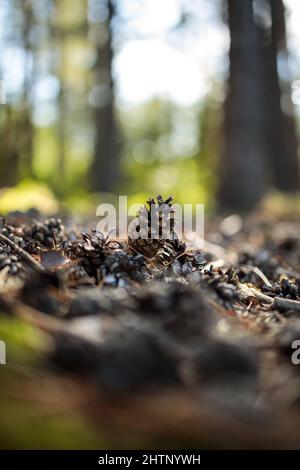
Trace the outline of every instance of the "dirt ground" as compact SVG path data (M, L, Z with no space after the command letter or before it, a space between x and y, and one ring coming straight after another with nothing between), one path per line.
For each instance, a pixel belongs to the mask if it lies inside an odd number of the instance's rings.
M12 214L0 222L0 338L6 342L8 364L0 366L0 443L5 448L300 448L300 368L297 364L297 348L293 342L300 339L300 222L291 213L279 218L262 210L244 219L234 216L210 222L202 250L185 246L178 239L145 248L130 242L119 242L95 232L81 232L82 228L53 218L45 220L36 214Z

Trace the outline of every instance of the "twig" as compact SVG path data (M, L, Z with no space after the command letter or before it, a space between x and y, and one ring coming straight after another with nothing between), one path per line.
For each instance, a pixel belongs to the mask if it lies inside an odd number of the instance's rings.
M282 311L289 310L293 310L300 311L300 301L289 299L284 298L280 297L275 297L274 300L274 308L278 308L280 310L284 310Z
M212 299L208 297L207 300L207 302L213 306L218 312L224 315L228 316L228 310L226 309L222 306Z
M203 268L203 270L210 270L211 266L212 266L213 269L220 269L226 266L226 261L223 259L221 258L214 261L211 261L205 264Z
M169 266L176 260L183 256L187 254L187 251L184 251L184 252L178 255L170 261L168 263L164 264L162 268L160 268L160 271Z
M254 304L258 304L259 302L258 298L257 297L250 287L244 284L240 283L238 287L237 288L237 295L239 300L244 303L248 305L251 303Z
M262 303L272 304L274 303L274 299L271 297L263 293L259 290L253 287L250 288L259 301L264 302Z
M251 269L252 271L252 272L256 274L264 283L267 287L272 287L272 285L268 279L262 271L256 266L255 266Z
M144 259L151 264L152 264L153 267L155 267L154 260L156 258L149 258L142 253L140 252L130 245L128 245L130 249L136 253L136 254L141 255L145 258Z
M40 272L44 272L44 270L42 266L33 258L32 258L30 254L14 243L14 242L4 235L0 233L0 242L4 243L10 246L16 254L17 254L34 269Z
M237 293L239 300L247 304L248 304L252 301L252 304L256 304L259 302L267 303L268 304L273 304L275 300L271 297L264 294L256 288L250 287L245 284L240 283L237 289Z

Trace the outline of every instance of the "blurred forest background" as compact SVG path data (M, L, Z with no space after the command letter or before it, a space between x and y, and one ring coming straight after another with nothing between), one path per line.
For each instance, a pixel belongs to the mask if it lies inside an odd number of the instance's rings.
M151 194L175 195L177 202L188 203L204 202L207 209L244 212L253 209L270 190L292 193L299 190L300 47L300 0L0 0L0 79L6 88L6 104L0 106L0 212L35 206L43 212L54 212L62 207L81 213L95 212L96 204L113 199L114 195L129 194L129 202L142 202Z

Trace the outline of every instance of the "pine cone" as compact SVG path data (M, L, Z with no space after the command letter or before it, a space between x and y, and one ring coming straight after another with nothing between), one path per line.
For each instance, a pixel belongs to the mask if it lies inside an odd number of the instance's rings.
M95 277L98 282L101 278L105 284L112 285L119 285L121 279L125 280L129 278L133 280L142 281L147 274L143 272L144 262L142 256L132 256L128 254L123 250L121 245L116 242L109 242L100 231L93 230L92 234L82 233L82 240L71 242L64 242L63 247L64 253L72 259L81 259L81 265L89 276Z
M19 256L15 254L10 246L5 243L1 242L0 245L0 271L6 268L9 275L14 275L24 271ZM17 245L23 248L24 246L24 241L21 235L21 229L17 228L7 225L5 219L1 218L0 221L0 229L1 233L11 240Z
M134 250L148 258L156 258L160 263L165 264L169 263L173 259L180 254L184 252L186 245L179 240L175 231L175 214L172 205L173 198L170 197L165 200L159 195L156 199L149 199L146 204L140 209L135 222L134 227L129 234L128 243Z
M7 268L7 274L12 275L14 275L24 271L23 268L22 264L20 261L19 257L11 252L11 248L9 246L5 245L0 245L0 271L1 271L6 268Z
M101 266L104 261L105 257L105 252L104 252L106 240L102 233L93 229L92 234L84 233L81 234L82 240L77 241L68 241L63 243L63 249L65 254L71 259L75 259L82 258L81 264L90 276L95 276L97 269Z
M64 235L64 227L61 220L55 218L51 218L42 222L35 221L31 226L24 228L23 233L23 237L26 244L25 248L28 252L32 253L36 253L41 247L46 248L54 248L58 243L63 241Z

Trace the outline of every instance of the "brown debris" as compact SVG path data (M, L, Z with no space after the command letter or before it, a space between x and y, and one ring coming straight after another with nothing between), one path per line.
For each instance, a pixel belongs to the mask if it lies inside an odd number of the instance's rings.
M291 341L300 338L299 316L300 244L293 239L292 244L286 225L269 226L266 222L256 226L244 224L243 230L230 238L220 238L220 245L207 241L204 253L196 248L187 249L176 237L173 221L170 240L159 238L152 241L130 238L128 243L116 241L96 231L84 232L76 238L57 219L46 221L3 224L0 236L0 306L3 313L20 318L49 336L45 344L43 363L45 370L54 374L72 377L96 388L94 410L107 407L109 415L122 421L111 401L113 395L118 403L131 397L131 412L142 413L133 407L143 395L152 410L151 397L176 396L184 409L195 410L187 413L187 420L197 428L197 416L202 414L212 415L216 428L208 438L226 444L223 430L229 422L241 429L242 441L258 444L253 423L271 433L268 415L276 424L276 442L300 444L299 440L280 433L279 416L285 416L287 429L299 429L300 378L298 368L291 363ZM166 215L172 220L171 200L158 197L156 201L150 199L145 214L149 231L149 207L155 203L157 209L166 206ZM176 421L178 409L168 407L168 422ZM19 263L17 272L9 271L13 263ZM49 233L51 237L41 238L37 233ZM217 228L211 228L211 234L217 233ZM265 443L273 441L268 434ZM281 235L287 230L287 240ZM294 233L300 233L296 225Z

